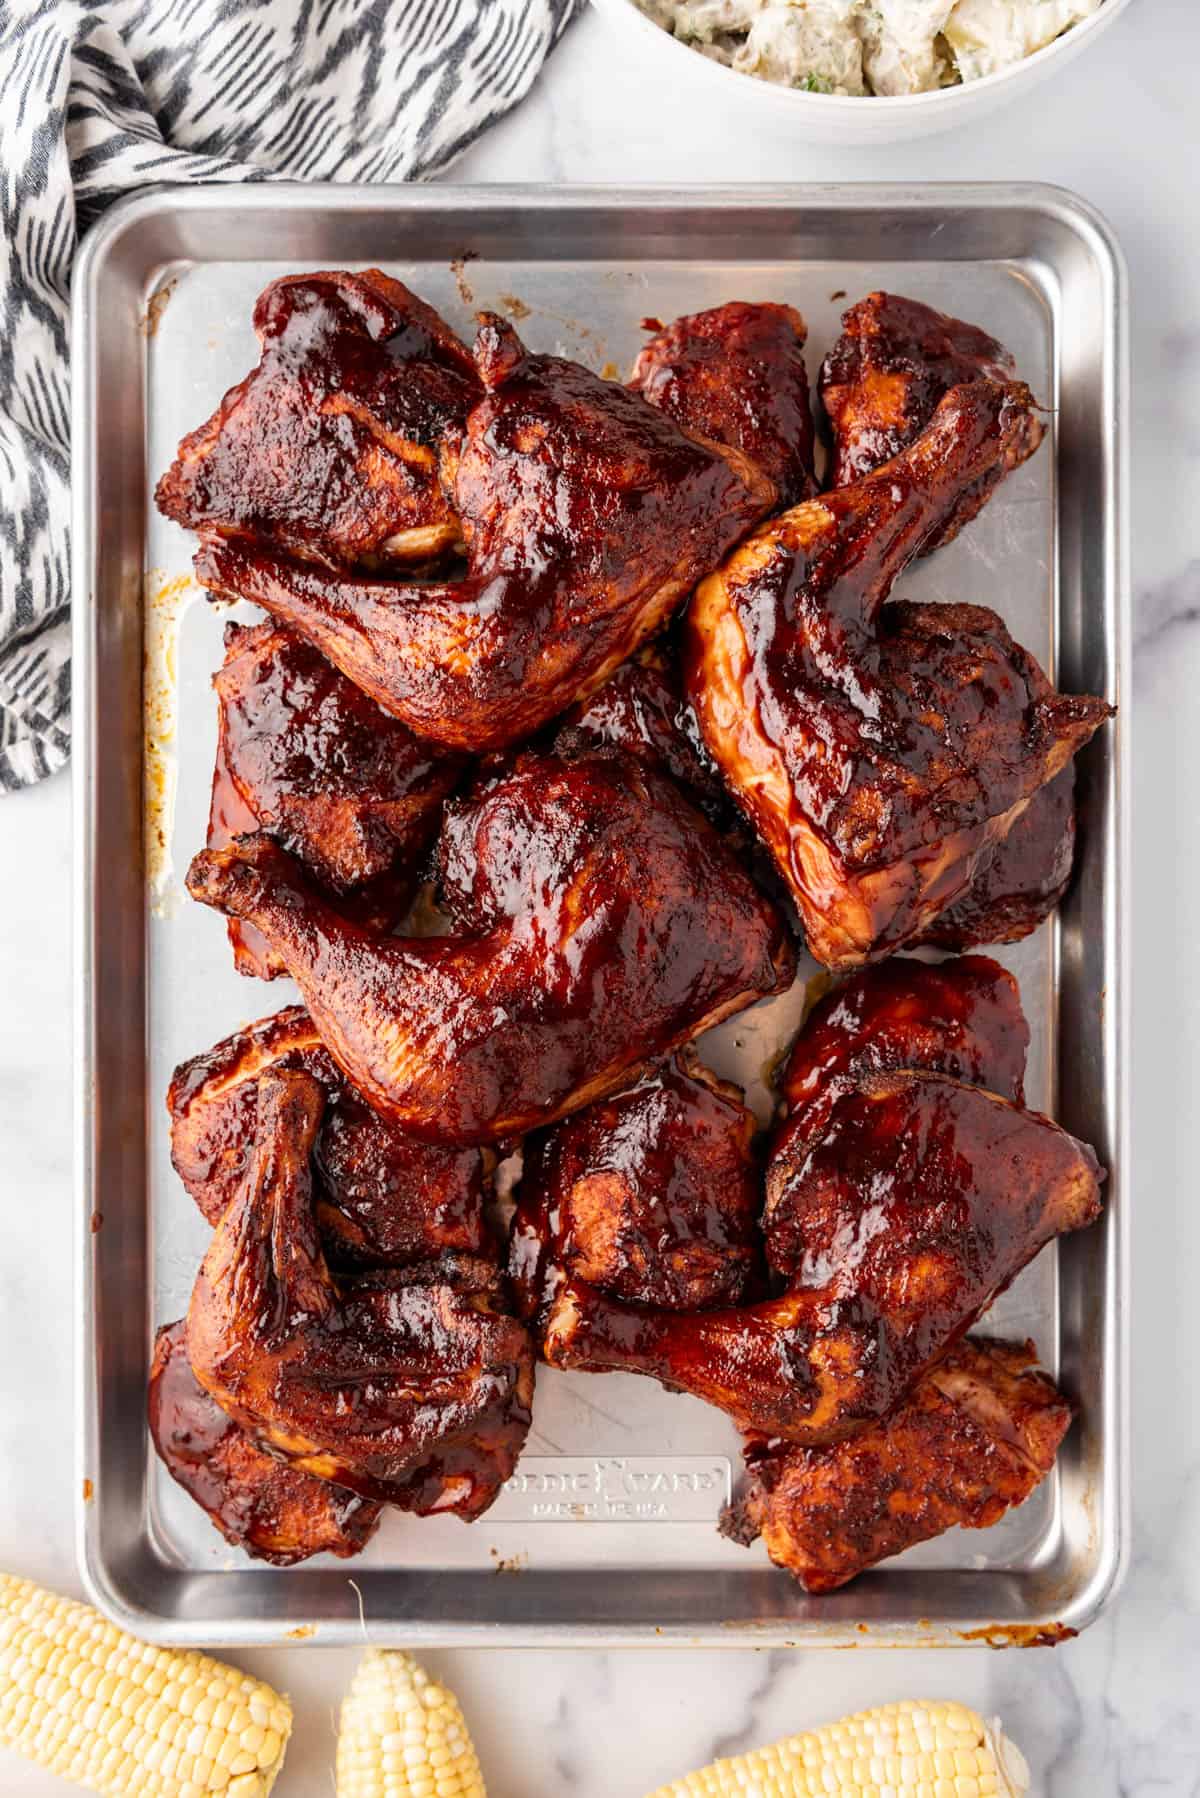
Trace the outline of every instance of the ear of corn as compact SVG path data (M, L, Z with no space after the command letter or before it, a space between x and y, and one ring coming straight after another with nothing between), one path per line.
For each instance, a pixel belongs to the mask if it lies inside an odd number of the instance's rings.
M342 1706L336 1758L336 1798L487 1798L476 1752L454 1693L436 1681L410 1656L400 1651L367 1649Z
M45 1591L26 1580L0 1574L0 1745L12 1747L47 1769L106 1798L266 1798L282 1765L292 1719L288 1702L267 1685L199 1652L181 1652L145 1645L88 1607Z
M1022 1798L1030 1789L1030 1772L1022 1754L996 1724L988 1725L974 1712L958 1704L906 1701L859 1713L816 1731L794 1736L764 1749L713 1764L655 1792L650 1798Z

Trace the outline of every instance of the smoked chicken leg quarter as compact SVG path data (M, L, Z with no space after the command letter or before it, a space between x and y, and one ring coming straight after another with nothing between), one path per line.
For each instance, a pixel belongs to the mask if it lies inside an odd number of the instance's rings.
M972 957L937 968L902 960L865 971L819 1003L798 1039L782 1083L791 1111L774 1136L767 1164L763 1236L767 1265L786 1290L759 1302L689 1312L621 1301L568 1270L552 1285L538 1321L543 1357L554 1366L642 1373L719 1406L744 1430L813 1447L836 1441L891 1411L1050 1240L1092 1223L1099 1212L1101 1171L1091 1148L1021 1102L1027 1030L1012 977L987 958Z
M460 428L447 427L440 444L440 481L461 526L468 568L460 578L421 581L369 578L289 557L257 543L211 535L195 559L198 580L220 595L251 600L306 637L368 695L420 737L477 753L521 740L593 690L681 607L696 583L778 501L776 484L744 451L690 433L638 394L562 358L529 353L504 321L484 314L474 354L483 394Z
M445 937L414 939L378 935L350 923L312 890L295 862L273 840L257 834L195 857L187 878L191 895L256 928L297 981L317 1031L349 1080L385 1118L426 1140L470 1144L504 1139L552 1121L622 1086L641 1065L791 981L795 955L783 922L716 833L672 783L625 755L607 751L574 758L528 754L449 807L439 846L441 894L453 928Z
M196 1380L238 1427L300 1471L375 1500L424 1514L437 1510L471 1518L487 1507L515 1465L529 1427L534 1379L532 1347L524 1327L502 1310L496 1268L472 1257L451 1257L335 1282L321 1247L314 1204L312 1160L325 1102L321 1083L306 1071L276 1069L258 1079L255 1142L245 1179L218 1224L191 1294L186 1327L187 1351Z
M1059 695L1031 655L1014 642L997 613L973 604L885 602L903 569L961 518L961 502L1026 452L1033 398L1020 382L980 378L948 390L915 440L867 476L794 507L758 529L697 590L686 620L684 655L687 690L703 735L725 781L766 844L800 909L811 953L829 968L851 967L922 939L962 897L1044 787L1055 780L1112 710L1101 698Z

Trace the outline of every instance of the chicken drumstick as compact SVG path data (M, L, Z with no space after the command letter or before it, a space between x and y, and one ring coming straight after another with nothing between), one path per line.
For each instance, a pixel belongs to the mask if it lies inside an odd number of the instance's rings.
M401 1131L366 1104L329 1055L306 1011L295 1005L235 1033L176 1068L167 1094L173 1166L203 1215L214 1227L237 1194L252 1159L256 1133L258 1079L268 1072L302 1070L321 1081L326 1100L313 1155L316 1214L325 1255L340 1270L402 1265L427 1260L450 1251L479 1257L491 1248L483 1216L485 1181L480 1150L428 1143Z

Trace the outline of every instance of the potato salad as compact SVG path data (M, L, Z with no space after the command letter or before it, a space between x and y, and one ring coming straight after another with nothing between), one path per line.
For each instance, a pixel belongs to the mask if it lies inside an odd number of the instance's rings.
M855 96L916 94L994 74L1028 56L1098 10L1104 0L636 0L642 11L667 31L710 57L760 79L813 92Z

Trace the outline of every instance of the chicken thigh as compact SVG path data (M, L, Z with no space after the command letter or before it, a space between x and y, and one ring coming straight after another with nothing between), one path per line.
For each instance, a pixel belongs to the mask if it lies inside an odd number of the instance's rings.
M653 336L638 354L629 385L690 432L742 451L775 483L778 505L791 505L817 491L813 470L814 431L804 353L807 330L803 317L791 306L736 301L679 319Z
M247 538L335 568L424 563L460 542L460 526L439 480L439 446L447 431L459 428L481 391L471 356L433 309L377 268L355 274L339 271L283 277L269 284L256 303L253 323L263 351L258 366L226 394L215 414L181 442L176 460L157 485L156 500L164 514L194 531Z
M756 1123L736 1087L718 1080L687 1049L648 1070L636 1084L526 1141L520 1198L513 1222L510 1271L530 1313L543 1306L560 1269L619 1298L675 1310L691 1310L740 1301L759 1261L758 1216L762 1202L760 1174L752 1146Z
M830 989L813 1006L783 1068L779 1085L793 1125L808 1108L826 1101L862 1074L908 1068L943 1074L964 1083L980 1086L1020 1105L1024 1102L1023 1081L1030 1036L1015 978L991 958L971 954L935 965L902 955L856 973Z
M225 1413L196 1379L188 1359L185 1321L181 1320L157 1331L149 1383L148 1418L154 1447L172 1477L206 1513L229 1544L275 1566L290 1566L323 1552L344 1558L360 1553L376 1530L382 1506L301 1470L265 1450Z
M265 829L299 859L316 885L346 917L369 928L388 929L401 919L420 880L424 853L436 833L444 801L463 773L465 758L424 744L376 705L298 634L270 623L254 627L227 625L225 660L213 679L218 698L218 741L207 842L210 849L226 848L240 835ZM253 927L232 919L227 927L239 971L271 979L285 970Z
M567 711L558 723L554 740L555 752L571 756L599 747L615 747L667 773L719 829L727 829L739 820L701 735L692 709L684 694L673 631L647 646L617 670L590 698Z
M761 1536L772 1559L812 1594L834 1590L874 1564L954 1527L988 1528L1027 1497L1049 1473L1073 1412L1046 1375L1030 1370L1037 1359L1032 1344L1014 1345L967 1339L926 1375L892 1413L852 1438L816 1449L754 1438L746 1447L747 1488L722 1519L723 1532L746 1544Z
M1075 765L1071 761L1054 779L1039 789L1006 835L981 856L969 887L962 896L935 917L919 941L947 951L961 951L978 945L1014 942L1031 934L1056 909L1066 893L1072 874L1076 834L1075 807Z

